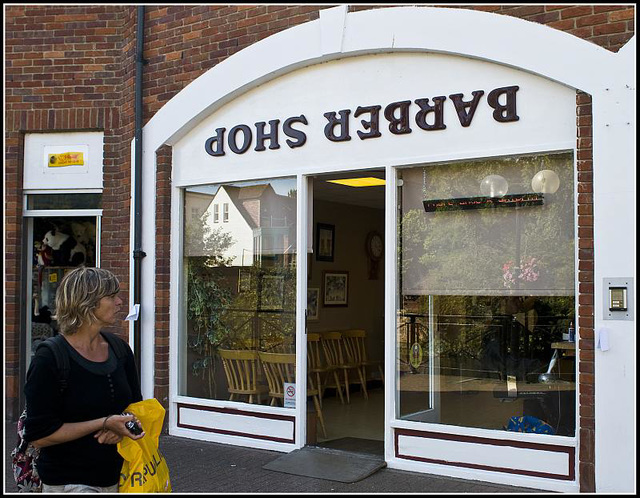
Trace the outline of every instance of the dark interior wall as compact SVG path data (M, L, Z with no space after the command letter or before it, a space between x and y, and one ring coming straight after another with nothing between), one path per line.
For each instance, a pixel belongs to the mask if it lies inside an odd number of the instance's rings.
M317 200L314 203L313 227L314 247L315 243L316 223L335 225L335 249L333 262L317 261L315 255L311 256L310 278L307 284L309 288L319 288L319 315L317 321L308 321L308 332L317 332L358 328L366 330L369 359L384 360L384 266L381 261L376 279L369 279L369 260L365 246L368 232L375 230L384 235L384 207L376 209ZM327 307L323 306L324 279L323 275L325 271L349 271L348 307Z

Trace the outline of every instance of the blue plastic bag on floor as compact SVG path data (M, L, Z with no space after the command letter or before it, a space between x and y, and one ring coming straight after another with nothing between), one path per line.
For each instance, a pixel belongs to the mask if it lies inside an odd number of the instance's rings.
M509 420L506 430L516 432L536 433L545 434L555 434L554 429L547 423L533 416L512 416Z

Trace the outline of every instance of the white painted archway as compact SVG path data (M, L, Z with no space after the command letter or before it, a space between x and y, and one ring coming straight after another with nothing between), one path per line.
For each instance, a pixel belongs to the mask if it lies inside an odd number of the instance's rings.
M635 413L635 321L603 321L604 277L635 277L635 37L617 54L565 33L537 24L506 16L463 9L415 7L396 7L348 13L346 5L321 11L319 20L300 25L267 38L235 54L195 80L160 109L143 129L143 169L142 206L155 206L155 151L164 144L173 145L204 118L239 95L265 82L297 69L334 59L376 53L411 52L435 52L473 58L520 69L589 93L593 100L594 227L595 275L595 331L607 325L612 349L606 352L595 350L596 380L596 484L598 492L634 490L635 481L635 426L618 415ZM142 262L142 385L145 398L154 396L155 251L155 211L148 208L143 211L142 247L148 254Z

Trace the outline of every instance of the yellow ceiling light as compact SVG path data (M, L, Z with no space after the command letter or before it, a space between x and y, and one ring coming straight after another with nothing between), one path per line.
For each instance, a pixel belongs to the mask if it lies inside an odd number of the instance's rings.
M355 178L332 180L327 180L328 182L353 187L363 187L380 186L385 185L385 180L383 179L371 177L366 177L362 178Z

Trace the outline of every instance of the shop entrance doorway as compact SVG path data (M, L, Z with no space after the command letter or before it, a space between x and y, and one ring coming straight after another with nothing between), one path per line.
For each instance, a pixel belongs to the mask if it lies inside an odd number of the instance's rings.
M307 445L332 448L353 452L374 454L384 459L384 294L385 170L378 169L314 176L309 185L310 202L307 247L313 248L307 262L308 308L306 321L308 390L318 392L318 397L308 396Z

